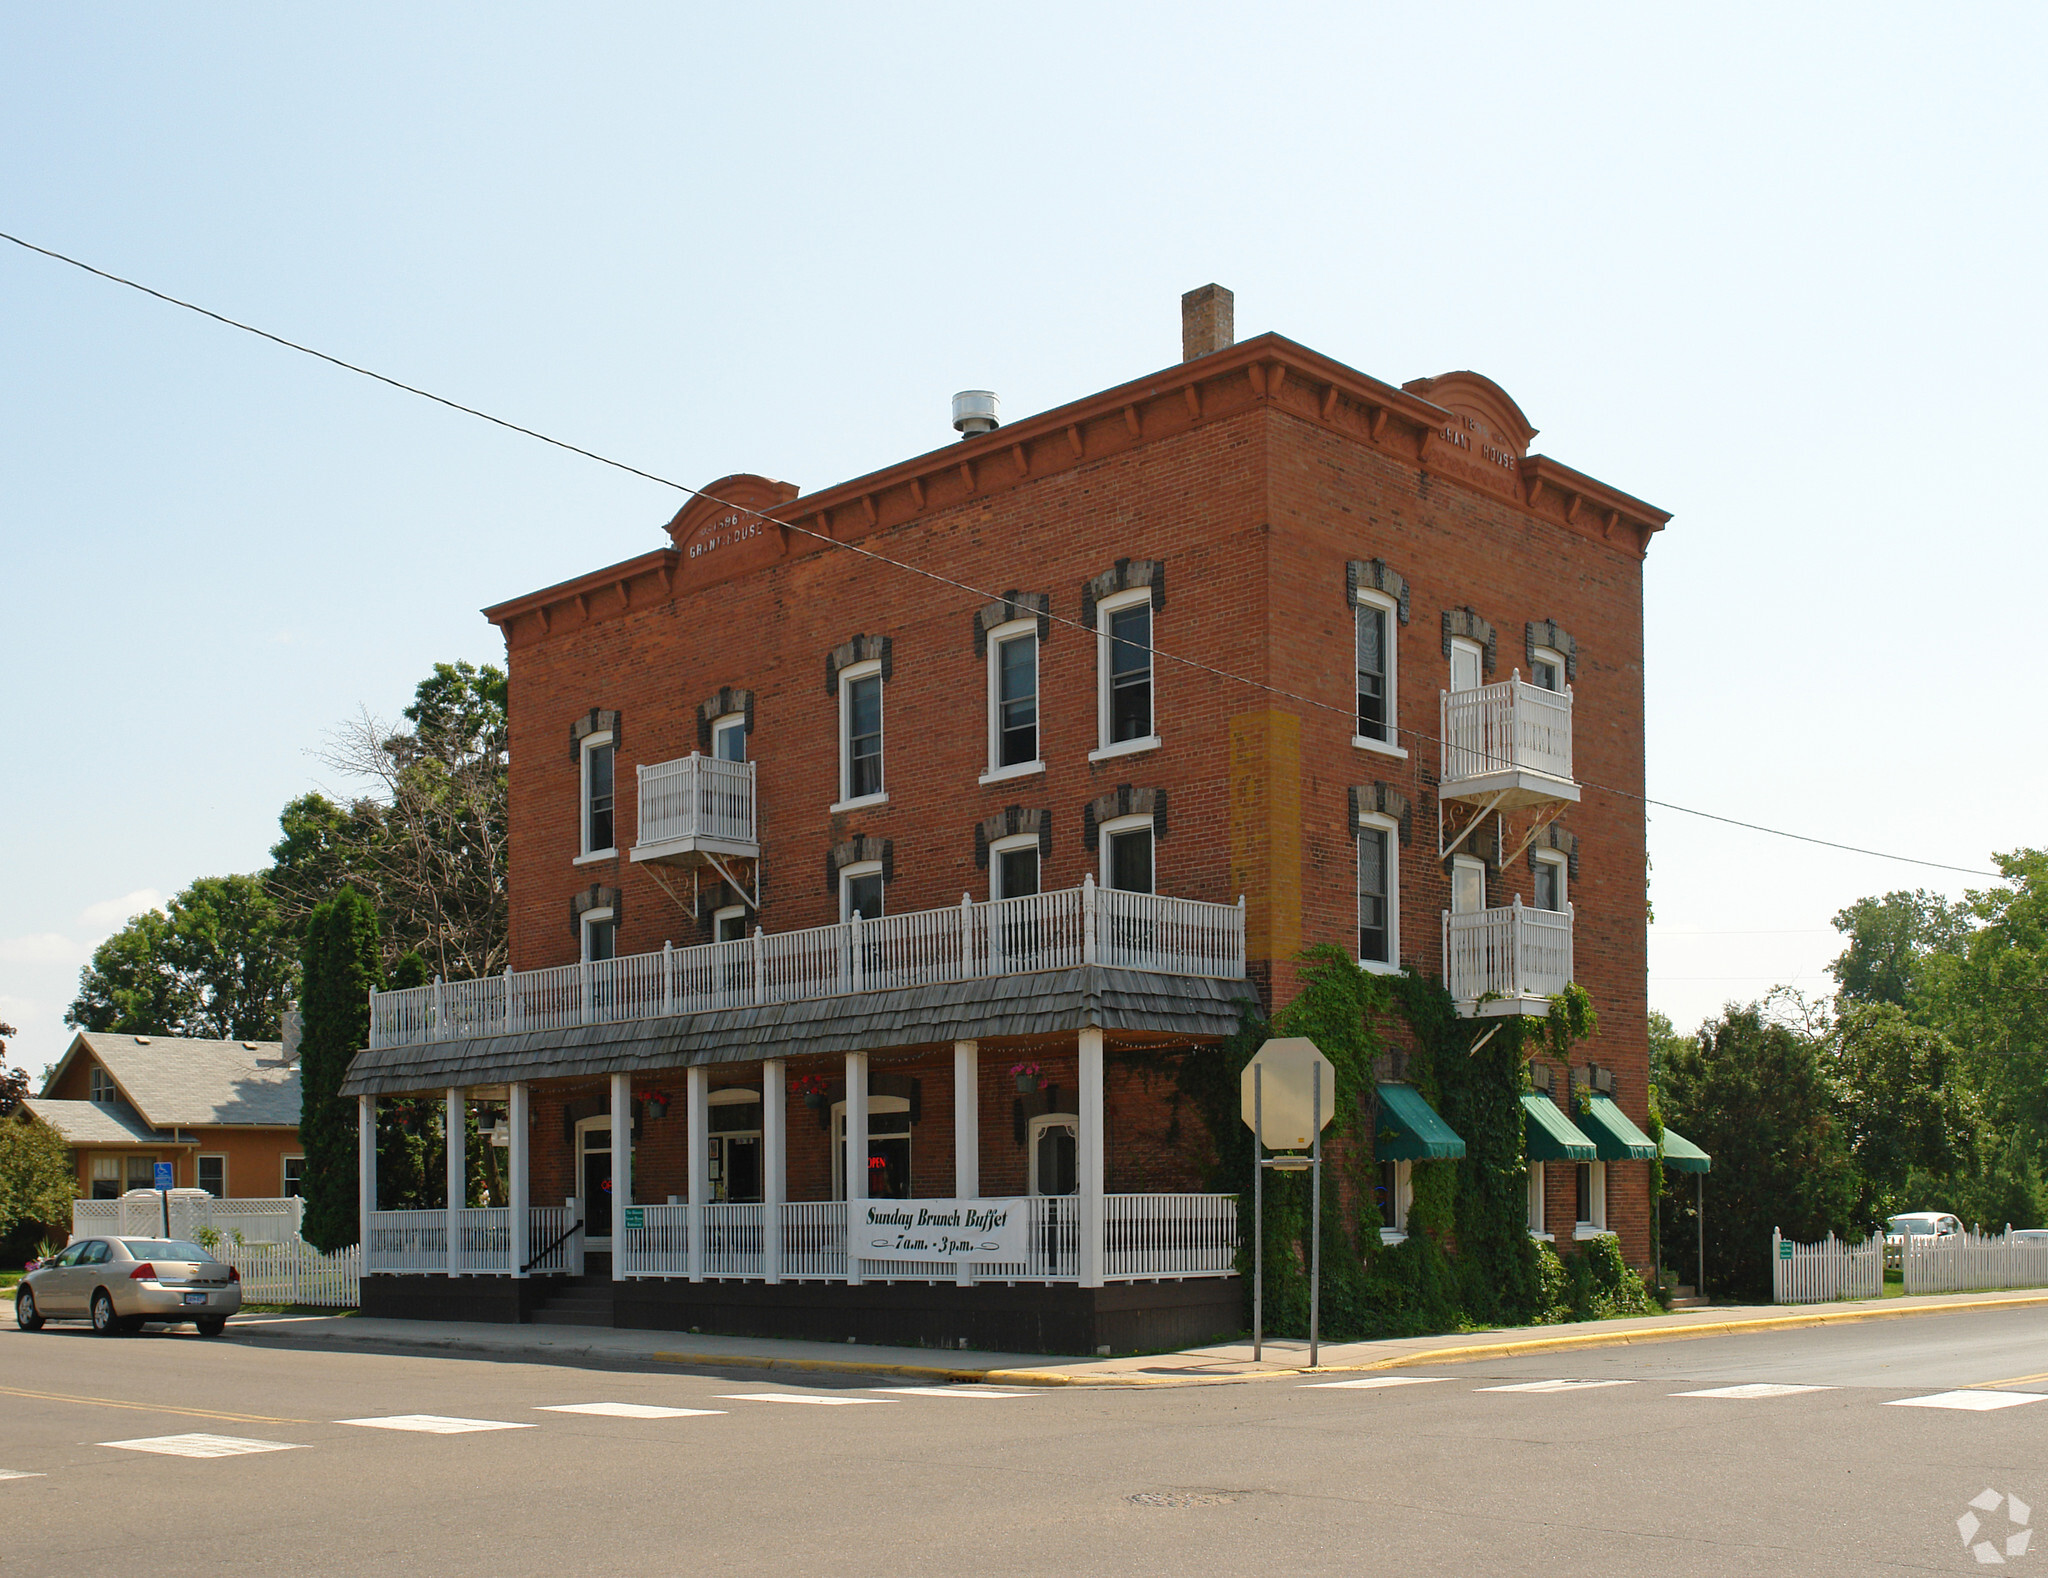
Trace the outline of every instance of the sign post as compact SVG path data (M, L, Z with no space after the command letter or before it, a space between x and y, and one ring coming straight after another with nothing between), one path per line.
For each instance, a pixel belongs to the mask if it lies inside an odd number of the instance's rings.
M1336 1085L1334 1064L1307 1038L1279 1038L1267 1041L1247 1065L1241 1079L1241 1117L1254 1133L1254 1361L1263 1361L1263 1176L1266 1169L1290 1172L1312 1171L1310 1330L1310 1368L1319 1364L1321 1130L1334 1114ZM1297 1152L1308 1147L1311 1155L1287 1154L1266 1157L1268 1139L1279 1150Z
M160 1195L164 1237L168 1239L171 1233L169 1211L169 1194L173 1186L173 1164L159 1161L154 1163L153 1174L154 1186Z

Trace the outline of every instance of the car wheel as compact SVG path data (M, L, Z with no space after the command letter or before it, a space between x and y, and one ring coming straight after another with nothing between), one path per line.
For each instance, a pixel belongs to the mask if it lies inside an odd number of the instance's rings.
M46 1322L37 1307L33 1292L29 1287L23 1286L18 1289L15 1301L15 1311L18 1328L32 1332L41 1329Z
M194 1324L200 1336L207 1337L216 1337L222 1334L226 1325L226 1318L221 1316L199 1318Z
M110 1294L103 1288L95 1291L90 1304L90 1312L92 1328L96 1334L107 1336L120 1334L124 1329L124 1324L116 1314Z

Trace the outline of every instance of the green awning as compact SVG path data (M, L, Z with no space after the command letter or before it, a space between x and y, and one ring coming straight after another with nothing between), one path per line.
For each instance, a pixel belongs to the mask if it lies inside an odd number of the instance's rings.
M1411 1085L1384 1083L1377 1085L1379 1101L1379 1130L1375 1138L1375 1160L1427 1160L1463 1158L1466 1151L1465 1142L1452 1130Z
M1711 1170L1711 1161L1709 1155L1688 1139L1666 1126L1663 1135L1663 1162L1666 1167L1676 1170L1703 1173Z
M1579 1121L1580 1128L1593 1140L1598 1157L1601 1161L1652 1160L1658 1155L1656 1145L1629 1119L1608 1095L1594 1094L1589 1098L1586 1111Z
M1520 1098L1525 1111L1525 1142L1527 1159L1538 1162L1589 1162L1596 1159L1596 1148L1548 1094L1526 1091Z

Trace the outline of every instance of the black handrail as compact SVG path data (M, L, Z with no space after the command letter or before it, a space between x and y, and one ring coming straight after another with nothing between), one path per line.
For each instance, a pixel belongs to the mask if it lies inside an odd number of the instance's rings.
M582 1229L583 1223L579 1220L573 1222L553 1241L538 1251L530 1261L520 1268L520 1274L525 1275L576 1232Z

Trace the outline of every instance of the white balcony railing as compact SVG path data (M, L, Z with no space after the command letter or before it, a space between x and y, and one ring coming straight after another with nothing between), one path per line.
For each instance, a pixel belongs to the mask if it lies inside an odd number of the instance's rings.
M1573 780L1572 691L1554 692L1521 679L1518 671L1510 679L1489 685L1441 693L1441 780L1446 789L1459 782L1519 769L1568 782Z
M549 1030L1098 964L1153 973L1242 980L1245 973L1244 907L1094 887L1092 877L1079 888L878 918L698 946L371 994L370 1047L383 1048L452 1039Z
M1573 977L1573 916L1569 908L1562 912L1523 907L1518 899L1509 907L1443 916L1443 949L1446 979L1451 995L1463 1013L1480 1015L1521 1013L1535 1010L1535 1005L1563 991Z
M722 846L758 846L755 762L730 762L693 753L685 759L637 767L638 778L636 851L693 841Z

